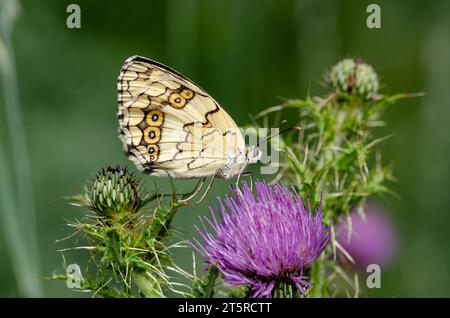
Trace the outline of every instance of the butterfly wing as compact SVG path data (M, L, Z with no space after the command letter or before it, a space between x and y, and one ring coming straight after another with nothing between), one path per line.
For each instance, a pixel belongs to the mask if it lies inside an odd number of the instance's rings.
M125 152L138 168L148 174L161 175L167 175L177 178L186 178L199 177L217 174L223 177L229 177L236 173L230 171L230 167L234 162L241 161L245 158L245 142L233 119L222 109L218 103L201 88L177 72L157 62L139 56L135 56L126 60L123 66L118 79L119 109L118 115L119 121L119 135L124 147Z

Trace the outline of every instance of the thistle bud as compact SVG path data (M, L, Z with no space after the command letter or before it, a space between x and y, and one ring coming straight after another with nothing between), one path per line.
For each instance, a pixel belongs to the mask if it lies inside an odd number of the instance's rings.
M334 91L361 97L368 100L374 98L378 92L379 86L379 81L378 76L374 69L371 65L360 59L344 59L335 65L331 70L328 77L328 81Z
M124 168L118 166L116 167L109 167L100 171L93 180L89 195L90 197L90 208L94 211L103 216L110 217L117 214L128 213L135 213L141 207L144 200L139 190L139 182Z

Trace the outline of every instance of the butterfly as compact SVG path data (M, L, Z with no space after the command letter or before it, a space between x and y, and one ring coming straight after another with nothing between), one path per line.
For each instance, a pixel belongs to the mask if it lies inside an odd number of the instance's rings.
M158 62L139 56L132 56L123 63L118 80L118 102L119 136L123 144L124 152L137 168L146 174L176 178L204 178L210 176L227 179L240 175L249 163L256 163L261 157L261 151L256 146L246 146L243 135L230 115L206 92L196 84L178 72Z

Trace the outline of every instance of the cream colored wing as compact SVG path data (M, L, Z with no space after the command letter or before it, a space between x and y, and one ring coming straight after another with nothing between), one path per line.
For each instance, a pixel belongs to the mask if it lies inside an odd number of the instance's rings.
M118 79L119 109L118 115L119 121L119 136L123 143L125 152L138 168L148 174L171 176L177 178L186 178L199 177L217 174L222 177L231 177L235 172L223 173L229 170L230 166L236 166L234 162L242 161L245 157L245 142L233 119L226 113L214 99L198 86L177 72L157 62L139 56L135 56L126 60L123 66Z

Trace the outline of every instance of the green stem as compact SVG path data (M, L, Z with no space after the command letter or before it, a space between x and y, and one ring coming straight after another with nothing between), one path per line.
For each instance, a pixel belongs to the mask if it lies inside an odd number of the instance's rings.
M323 269L323 262L325 258L325 253L322 253L322 254L313 265L310 272L311 278L311 282L313 286L309 295L309 297L314 298L320 298L324 297L323 290L323 273L322 275Z
M151 282L145 275L146 274L139 273L135 273L131 276L133 281L139 289L142 294L146 297L151 298L160 298L163 296L162 295L156 292L155 289L154 283Z
M151 232L155 235L154 236L158 241L162 241L167 235L169 232L172 221L177 211L179 206L176 204L171 204L171 205L168 209L168 211L164 214L158 215L155 219L154 223L150 226L152 226ZM164 209L159 210L164 212Z
M205 275L203 280L200 280L194 281L194 286L193 291L192 293L194 298L212 298L214 295L215 285L216 279L217 279L219 275L219 271L215 265L214 264L209 267L207 272Z

